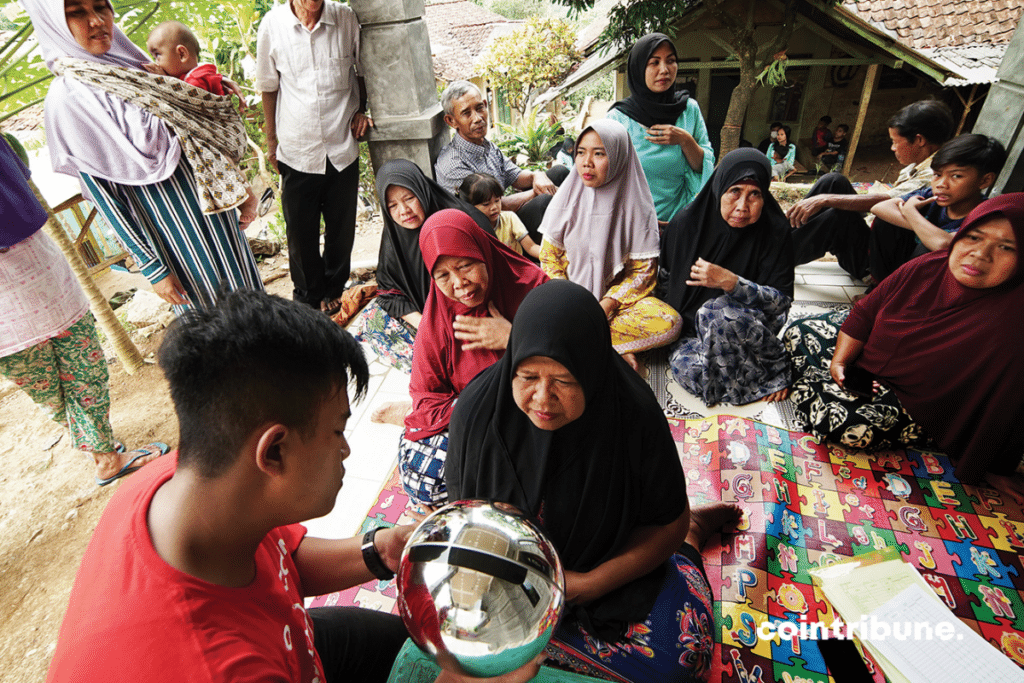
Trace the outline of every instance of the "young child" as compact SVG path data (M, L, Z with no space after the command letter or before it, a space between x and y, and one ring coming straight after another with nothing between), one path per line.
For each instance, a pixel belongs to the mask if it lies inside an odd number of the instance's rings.
M818 157L822 164L830 169L838 163L841 164L845 157L849 142L846 138L850 127L846 124L839 124L836 129L832 139L827 144L825 151L821 152Z
M496 178L488 174L474 173L465 178L457 193L460 198L475 206L489 219L499 240L521 255L525 252L535 260L539 260L540 248L530 237L525 226L513 211L501 211L502 186Z
M1006 159L1006 151L1001 143L985 135L965 134L947 142L934 154L931 164L933 175L930 186L877 204L871 210L877 218L872 225L870 243L870 265L872 277L879 282L909 260L928 252L947 248L966 215L984 200L983 191L992 186Z
M790 142L791 129L783 124L777 131L776 139L769 147L767 155L772 165L772 177L777 180L783 180L788 172L794 168L796 145Z
M168 21L157 25L150 33L146 42L147 49L153 57L154 63L144 65L145 69L151 73L170 76L220 96L227 94L223 86L223 76L217 72L215 65L209 63L199 64L198 59L200 48L196 36L182 23L175 21ZM239 225L243 228L257 218L258 201L252 189L247 187L247 200L239 207L240 214Z

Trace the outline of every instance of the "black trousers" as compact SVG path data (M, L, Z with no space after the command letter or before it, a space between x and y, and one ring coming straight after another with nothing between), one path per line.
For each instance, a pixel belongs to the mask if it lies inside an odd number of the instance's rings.
M351 254L354 242L356 213L358 199L359 159L339 171L325 158L325 172L316 174L300 172L279 161L278 165L281 174L282 208L286 225L290 273L293 284L293 299L319 309L322 299L338 297L343 293L351 271ZM321 215L324 223L324 244L322 256L320 249L320 229Z
M868 272L868 254L871 229L867 226L862 213L835 209L827 209L816 214L803 226L791 230L796 264L803 264L818 259L828 252L836 256L840 266L854 278L863 278ZM823 175L805 196L809 197L821 194L857 194L852 185L841 173L834 172Z
M323 665L327 683L334 683L342 681L376 683L386 683L393 664L408 635L401 618L393 614L352 607L321 607L308 610L314 629L314 645Z
M914 258L929 252L925 246L917 241L914 231L900 227L876 218L872 226L870 237L870 270L872 277L879 283L902 265Z
M528 201L518 210L517 215L523 223L532 239L539 245L542 237L538 231L549 203L553 199L553 195L539 195ZM559 188L568 175L570 170L562 165L555 165L546 172L549 178Z

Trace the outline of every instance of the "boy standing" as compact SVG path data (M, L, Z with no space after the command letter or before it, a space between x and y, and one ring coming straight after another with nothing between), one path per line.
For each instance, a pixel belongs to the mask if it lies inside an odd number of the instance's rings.
M984 200L983 191L991 187L1007 158L1002 143L983 135L969 134L957 137L943 145L933 156L931 166L933 175L930 186L875 205L870 211L877 217L871 229L870 250L870 266L872 278L879 282L909 260L929 252L947 248L967 214Z
M143 66L151 73L174 77L219 96L227 95L223 86L223 76L217 72L215 65L209 63L199 64L198 59L200 48L197 38L186 26L176 21L167 21L156 26L147 37L146 46L155 62ZM256 219L258 202L251 188L247 186L247 199L239 208L240 213L239 222L242 228Z

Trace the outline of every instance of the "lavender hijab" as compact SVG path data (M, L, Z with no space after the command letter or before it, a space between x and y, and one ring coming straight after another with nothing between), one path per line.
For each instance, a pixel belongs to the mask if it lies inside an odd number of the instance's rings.
M546 240L565 250L568 263L567 275L569 280L586 288L598 299L602 298L615 277L623 270L627 261L657 258L659 254L659 236L656 212L647 180L626 129L615 120L603 119L594 122L583 131L578 140L591 129L600 137L610 163L605 184L596 188L586 187L575 166L548 206L540 229Z
M160 119L125 100L67 78L56 77L51 85L44 104L48 146L54 171L77 177L80 173L126 185L147 185L165 180L173 174L178 165L180 154L178 141ZM113 66L141 69L141 64L150 60L118 27L114 26L111 50L100 56L91 55L77 43L67 25L63 0L20 0L31 18L44 60L51 70L58 59L66 57L83 59Z

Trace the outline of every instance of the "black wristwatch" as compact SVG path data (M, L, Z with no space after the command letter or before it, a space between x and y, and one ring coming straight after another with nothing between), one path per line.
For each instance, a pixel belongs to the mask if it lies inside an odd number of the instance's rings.
M365 533L362 540L361 550L363 559L366 566L375 577L381 580L391 580L395 575L383 562L374 544L374 540L376 533L383 527L375 527Z

